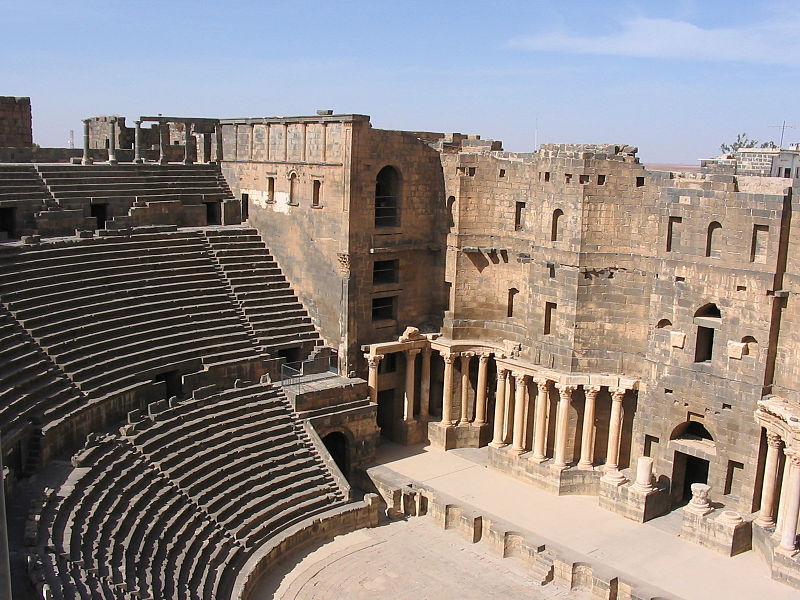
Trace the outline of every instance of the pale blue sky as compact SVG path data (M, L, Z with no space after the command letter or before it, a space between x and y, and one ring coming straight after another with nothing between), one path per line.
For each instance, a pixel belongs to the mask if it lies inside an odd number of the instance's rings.
M537 122L540 142L625 143L639 146L644 161L694 163L697 158L718 154L719 145L743 131L760 140L779 139L779 131L768 127L784 120L800 125L800 3L793 1L503 1L363 1L223 2L82 0L53 2L0 0L0 95L32 96L35 141L44 146L65 146L72 128L80 145L81 117L115 112L130 118L149 113L223 117L308 114L319 108L371 115L374 127L470 133L504 141L507 150L531 151ZM800 140L800 129L787 131L786 142Z

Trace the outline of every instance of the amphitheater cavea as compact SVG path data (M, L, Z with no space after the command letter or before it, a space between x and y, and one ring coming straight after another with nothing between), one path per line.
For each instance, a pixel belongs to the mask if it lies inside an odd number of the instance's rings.
M502 142L471 134L384 130L373 127L369 116L324 110L296 117L204 118L160 115L86 115L76 148L41 148L32 143L29 98L0 97L0 429L5 502L0 559L0 597L17 599L260 600L267 598L572 598L635 599L796 598L800 587L800 303L799 147L741 149L682 171L651 168L627 144L543 144L530 153L506 152Z

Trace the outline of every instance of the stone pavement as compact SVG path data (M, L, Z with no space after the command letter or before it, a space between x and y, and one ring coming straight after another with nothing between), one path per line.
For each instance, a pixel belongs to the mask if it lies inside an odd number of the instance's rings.
M358 531L338 537L307 554L299 563L284 565L270 571L259 583L247 600L291 600L326 599L373 600L377 599L414 600L455 598L467 600L483 600L487 598L501 598L505 600L588 599L590 594L566 590L550 585L541 587L530 578L516 559L503 559L487 553L482 546L469 544L455 533L439 529L430 519L412 518L405 521L396 521L371 529Z
M649 583L686 600L723 598L728 600L764 597L773 600L797 600L799 591L770 580L768 567L752 551L730 558L680 539L677 535L680 525L679 513L674 512L644 524L639 524L599 508L595 496L555 496L485 467L485 448L444 452L418 446L405 447L383 442L379 449L377 463L407 477L517 525L521 528L596 559L601 564Z

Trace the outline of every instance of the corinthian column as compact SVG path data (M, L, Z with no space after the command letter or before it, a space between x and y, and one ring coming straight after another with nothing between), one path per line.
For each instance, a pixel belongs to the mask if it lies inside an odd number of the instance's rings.
M766 436L768 445L767 450L762 488L761 505L758 518L754 521L759 525L766 528L775 526L774 513L776 487L778 475L778 460L782 441L780 436L771 432L767 432Z
M503 438L506 390L506 378L509 372L506 368L498 368L495 395L495 404L493 428L493 440L489 445L496 448L505 446Z
M420 349L410 349L406 351L405 391L404 396L404 416L403 418L405 422L414 422L415 383L415 365L416 355L420 353Z
M593 465L595 435L594 426L596 398L600 390L600 386L589 386L584 388L585 394L585 403L583 419L581 449L581 453L580 460L577 466L583 469L591 469Z
M116 117L112 117L109 122L110 126L110 136L108 154L108 163L112 165L118 164L116 156L116 124L117 120Z
M439 426L446 427L450 427L453 425L451 415L451 410L453 386L453 361L458 357L458 353L451 353L449 352L442 355L445 364L444 369L443 395L442 404L442 419Z
M524 423L527 405L526 400L526 393L527 387L526 383L527 375L520 373L514 373L515 383L515 399L513 421L513 431L511 451L519 454L524 451Z
M82 165L90 165L94 162L90 155L90 119L84 119L83 122L84 126L83 141L83 150Z
M537 395L535 409L533 453L531 460L541 463L546 459L545 453L546 449L547 427L547 418L549 402L549 389L550 381L545 378L534 378L537 385Z
M378 369L380 361L384 358L384 355L378 354L365 354L365 357L368 363L368 388L371 402L377 404L378 388Z
M144 162L142 157L141 150L141 125L142 121L137 119L134 123L135 127L134 146L134 164L141 164Z
M572 393L576 388L574 385L556 384L556 387L559 391L559 400L557 417L554 459L553 467L562 470L566 468L566 447L568 423L568 412Z
M623 418L623 407L622 405L626 390L622 388L611 388L612 403L609 427L609 431L605 472L603 479L608 482L620 485L627 480L623 474L619 471L618 466Z
M420 382L420 419L424 421L428 420L429 416L430 398L430 377L431 355L431 348L426 346L422 351Z
M477 426L485 425L486 421L486 408L487 384L489 353L482 353L479 358L479 364L476 397L476 414L473 424Z
M791 462L791 469L788 483L789 487L787 493L786 499L787 503L780 540L779 551L788 554L793 554L796 547L795 543L798 521L798 514L800 511L800 452L794 450L790 450L784 453Z
M472 352L464 352L461 356L461 388L460 392L461 406L459 425L469 425L469 411L469 395L470 385L469 374L470 360L474 353Z

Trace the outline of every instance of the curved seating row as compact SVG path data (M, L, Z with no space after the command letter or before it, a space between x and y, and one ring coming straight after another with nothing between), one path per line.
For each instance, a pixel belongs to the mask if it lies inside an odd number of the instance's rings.
M315 448L303 438L299 423L283 393L268 385L257 384L220 392L210 397L172 404L167 410L121 430L121 435L94 436L74 460L77 467L58 491L49 496L40 521L39 557L44 579L56 598L165 598L221 600L228 597L239 570L258 547L298 522L347 502Z

